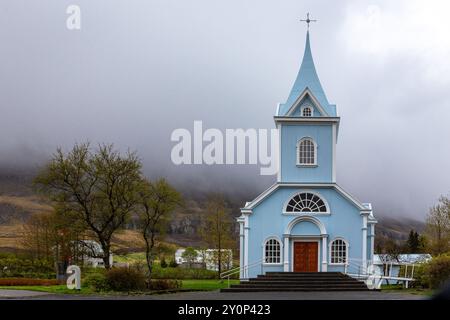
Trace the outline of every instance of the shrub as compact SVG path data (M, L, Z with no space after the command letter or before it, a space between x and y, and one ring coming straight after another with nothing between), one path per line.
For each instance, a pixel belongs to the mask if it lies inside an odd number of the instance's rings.
M151 279L147 284L148 289L153 290L165 290L176 289L181 288L182 284L182 282L178 280L164 279Z
M450 254L444 254L434 258L423 266L423 274L419 274L419 278L422 283L430 288L434 289L438 288L444 284L444 282L450 279Z
M131 268L113 268L106 273L106 277L109 288L116 291L126 291L143 290L146 286L145 277L143 273L135 269Z
M420 264L415 266L413 277L416 281L411 282L411 287L414 288L430 288L429 280L427 275L426 272L427 265L426 263L422 263Z
M178 267L178 265L175 259L172 259L169 264L169 267L174 268Z
M62 284L65 282L54 279L47 279L25 278L3 278L1 279L0 280L0 286L50 286L55 285Z
M83 281L83 285L84 285L91 288L95 291L99 292L104 291L109 291L110 289L105 273L103 271L102 273L98 272L99 273L92 273L86 276L84 280Z
M161 260L160 264L161 268L167 268L168 265L164 257L161 259Z
M20 258L12 256L3 256L3 258L0 258L0 277L6 278L7 277L17 278L21 277L26 278L33 278L50 279L55 278L55 272L53 264L49 261L40 259L28 259Z
M152 278L155 279L217 279L217 271L213 271L204 269L190 268L181 268L177 267L177 268L172 267L162 268L156 264L152 271Z

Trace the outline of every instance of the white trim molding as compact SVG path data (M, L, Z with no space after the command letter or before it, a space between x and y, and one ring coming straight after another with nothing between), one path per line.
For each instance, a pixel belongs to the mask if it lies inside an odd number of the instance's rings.
M320 231L320 235L326 235L327 233L325 226L321 221L311 216L299 216L290 221L286 227L284 234L287 235L291 235L292 228L297 224L303 221L311 222L315 224L319 229Z
M362 236L362 265L365 266L367 265L367 216L369 215L365 214L363 216Z
M337 138L337 127L336 123L333 123L332 128L332 182L335 183L336 183L336 156Z
M277 123L276 126L278 130L278 149L279 147L278 154L278 167L277 178L277 182L281 182L282 176L282 149L281 151L282 145L282 140L281 142L282 134L282 125L281 123Z
M243 208L241 208L241 213L247 213L251 214L253 209L262 201L267 197L274 192L279 188L327 188L333 188L337 191L348 200L352 203L359 209L361 214L368 214L373 211L366 207L359 201L351 195L345 191L338 185L335 183L295 183L282 182L278 183L275 183L259 195L252 201Z
M286 114L286 116L292 116L292 115L296 108L297 108L304 98L308 96L310 98L321 114L323 116L328 116L328 114L314 95L308 87L307 86L291 106Z
M244 258L245 252L244 243L245 239L244 230L245 217L242 215L236 219L239 224L239 246L240 250L239 254L240 258L240 266L244 266ZM241 267L239 276L241 280L242 279L244 278L244 269L242 268Z

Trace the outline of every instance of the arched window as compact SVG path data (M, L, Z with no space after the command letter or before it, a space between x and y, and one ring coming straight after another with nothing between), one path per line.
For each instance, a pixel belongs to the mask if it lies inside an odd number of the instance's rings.
M312 115L312 109L309 107L304 107L302 110L302 116L305 117L311 117Z
M342 239L336 239L331 242L330 258L330 263L335 264L346 264L348 259L347 260L348 250L348 246L346 241Z
M300 165L316 165L316 146L314 141L310 138L304 138L299 141L298 146L298 155L297 164Z
M306 212L325 213L329 211L324 201L317 195L313 193L309 192L304 192L294 196L288 203L286 208L286 212Z
M281 246L280 242L276 239L271 238L266 241L264 247L264 262L267 263L281 263Z

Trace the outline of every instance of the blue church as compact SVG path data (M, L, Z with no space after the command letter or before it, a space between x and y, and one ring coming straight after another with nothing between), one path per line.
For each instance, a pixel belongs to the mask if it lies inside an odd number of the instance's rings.
M339 130L340 118L337 113L336 105L329 103L318 77L311 52L309 30L308 30L303 58L299 72L286 102L278 105L274 119L279 135L279 168L276 182L252 201L247 203L241 210L241 215L238 219L240 230L240 279L244 280L269 272L345 272L349 265L367 266L373 261L375 228L376 220L373 215L371 203L362 203L338 185L336 181L336 147Z

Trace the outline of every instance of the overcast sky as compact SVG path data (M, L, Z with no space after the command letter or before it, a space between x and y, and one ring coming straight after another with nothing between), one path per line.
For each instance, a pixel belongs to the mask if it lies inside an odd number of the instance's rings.
M278 102L285 102L299 68L304 48L306 27L300 20L309 12L318 22L311 24L311 44L317 70L329 102L337 104L341 122L338 144L338 183L362 201L374 203L375 213L423 218L438 196L450 192L450 25L448 1L381 1L153 0L1 0L0 8L0 165L33 166L47 158L60 145L69 148L75 141L112 142L122 149L130 148L138 151L150 176L161 175L193 185L224 190L251 188L260 191L270 185L274 177L261 177L257 166L176 167L170 163L171 131L177 128L192 128L194 120L203 120L205 127L226 128L274 128L273 117ZM81 31L69 31L66 27L66 9L71 3L81 7Z

